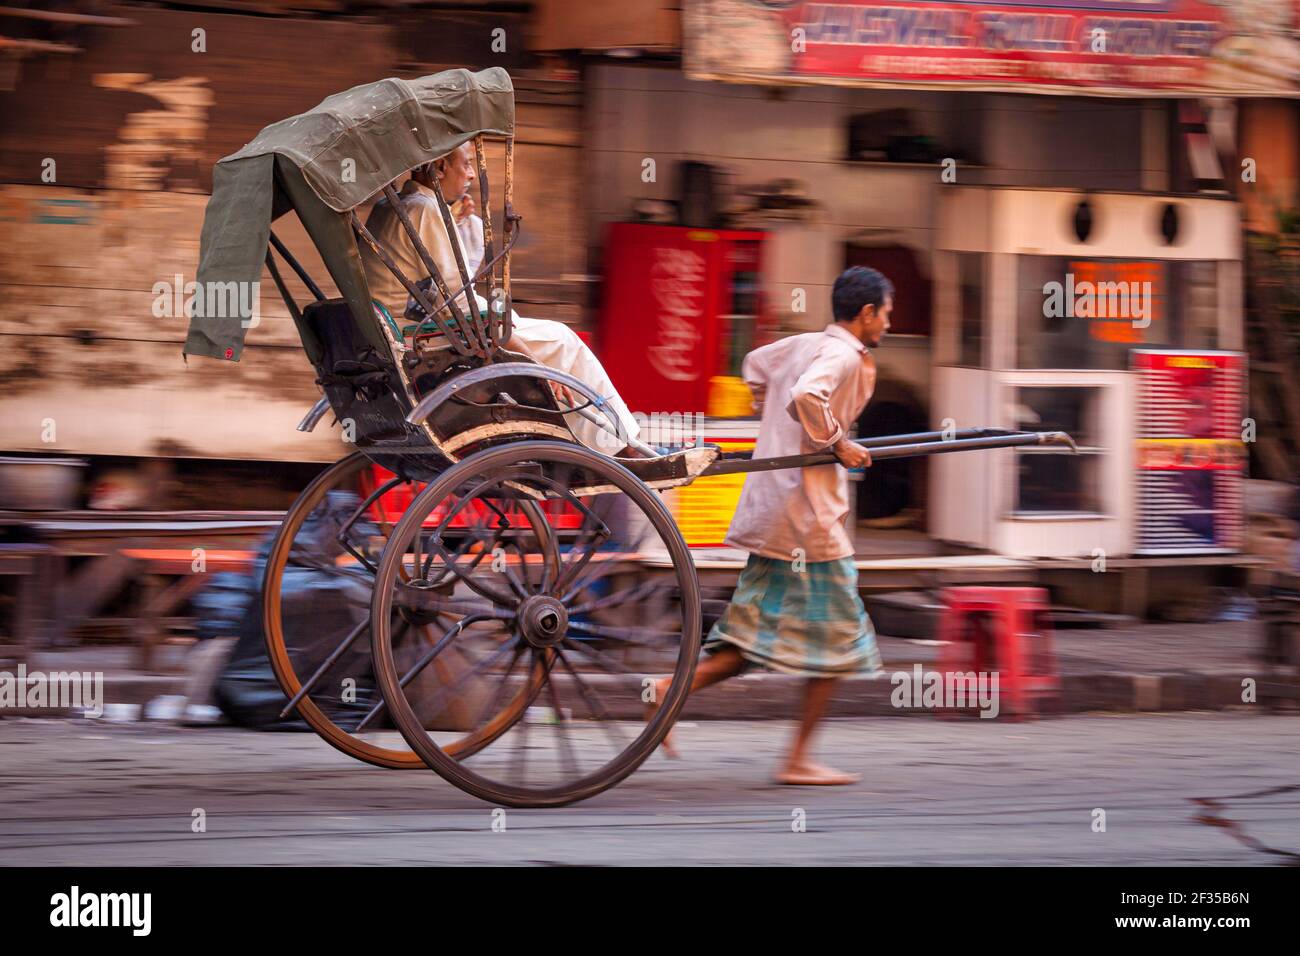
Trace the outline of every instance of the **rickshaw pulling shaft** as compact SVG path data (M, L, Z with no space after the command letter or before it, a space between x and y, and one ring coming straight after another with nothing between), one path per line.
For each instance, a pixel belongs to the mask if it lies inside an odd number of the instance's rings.
M1020 432L989 428L962 430L949 438L942 432L917 433L857 440L857 444L870 449L872 461L941 454L972 450L1004 448L1031 445L1065 445L1077 454L1077 446L1069 435L1061 431L1039 432ZM834 453L828 451L801 455L756 458L742 454L731 457L724 455L703 471L699 477L807 467L839 463Z
M990 427L978 427L950 432L942 431L921 432L857 439L856 443L870 450L873 461L934 455L964 451L1016 447L1032 445L1062 445L1077 453L1077 445L1067 433L1060 431L1032 432ZM810 467L839 463L833 451L826 451L807 454L757 458L746 452L723 453L696 477ZM585 406L573 410L611 433L617 434L608 422Z

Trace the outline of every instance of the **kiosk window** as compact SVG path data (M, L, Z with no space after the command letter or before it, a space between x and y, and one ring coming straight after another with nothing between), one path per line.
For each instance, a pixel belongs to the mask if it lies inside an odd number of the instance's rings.
M1017 366L1023 368L1122 370L1129 368L1129 352L1136 347L1212 348L1217 337L1217 262L1194 261L1097 259L1038 256L1017 256Z
M1099 481L1102 449L1097 446L1097 420L1101 388L1072 387L1022 387L1016 389L1017 428L1036 431L1064 430L1071 434L1079 445L1080 453L1076 455L1054 447L1027 446L1016 450L1017 482L1016 511L1020 513L1100 513Z

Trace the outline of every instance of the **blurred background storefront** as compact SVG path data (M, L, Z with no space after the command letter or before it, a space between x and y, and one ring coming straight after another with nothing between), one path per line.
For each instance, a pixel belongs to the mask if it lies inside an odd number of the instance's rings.
M1292 429L1275 420L1265 449L1255 416L1275 416L1290 400L1276 392L1286 376L1247 377L1246 349L1267 334L1289 336L1257 287L1271 279L1247 268L1247 230L1275 234L1295 202L1296 84L1300 63L1294 4L1169 3L876 4L686 0L678 39L655 3L640 4L640 16L571 12L543 3L539 47L569 49L575 28L589 57L584 72L587 212L592 271L604 274L597 345L626 380L643 383L632 406L665 413L704 408L709 439L740 443L748 431L736 357L776 336L822 328L830 319L829 286L846 265L871 265L891 275L897 290L892 333L877 354L881 386L856 428L862 436L979 425L1068 429L1082 440L1079 456L1030 450L884 464L865 473L857 494L859 556L880 558L985 553L1029 561L1066 581L1111 561L1112 609L1145 612L1149 588L1170 570L1193 588L1208 585L1248 544L1247 464L1284 483L1293 480ZM677 494L679 517L699 545L719 542L740 483L714 482ZM1055 282L1072 304L1079 287L1111 290L1093 309L1050 315L1048 288ZM676 296L721 316L684 329ZM757 253L758 270L732 264L735 229ZM647 349L682 353L669 376L644 359ZM1149 314L1131 314L1115 290L1145 294Z
M830 319L830 284L847 265L874 265L897 286L892 333L877 354L881 383L857 430L861 436L978 425L1067 429L1081 438L1080 456L1025 450L880 464L857 482L857 539L863 559L907 563L988 556L979 573L1004 565L1049 574L1092 570L1100 555L1125 575L1122 605L1143 612L1149 585L1171 568L1191 587L1202 586L1251 546L1247 474L1292 484L1300 451L1291 278L1299 234L1296 5L1290 2L1048 0L1011 4L662 0L441 3L226 0L219 4L73 3L5 14L0 153L0 376L7 385L0 452L19 458L76 456L82 482L61 507L281 509L313 470L342 454L335 433L293 430L317 394L282 305L269 297L237 370L180 361L184 319L168 311L169 291L192 278L211 167L265 125L353 84L455 66L506 66L516 82L520 129L515 203L526 216L515 268L520 313L568 321L593 343L635 411L669 423L667 439L693 435L743 449L756 430L738 374L744 353L779 336L822 328ZM688 539L705 549L721 542L740 481L718 477L674 497ZM1048 315L1047 285L1072 281L1149 291L1149 313L1131 316L1113 298L1092 314ZM290 226L284 236L295 253L314 261L304 237Z

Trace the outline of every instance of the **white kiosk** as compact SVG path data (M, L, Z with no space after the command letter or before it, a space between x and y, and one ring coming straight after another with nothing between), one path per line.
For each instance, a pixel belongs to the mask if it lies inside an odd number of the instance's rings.
M1079 440L1080 455L1032 449L936 457L930 473L930 533L937 538L1014 557L1035 558L1230 553L1240 548L1244 446L1241 439L1245 377L1240 211L1235 201L1210 197L1013 188L949 186L940 197L935 252L936 298L931 413L934 428L981 425L1067 430Z

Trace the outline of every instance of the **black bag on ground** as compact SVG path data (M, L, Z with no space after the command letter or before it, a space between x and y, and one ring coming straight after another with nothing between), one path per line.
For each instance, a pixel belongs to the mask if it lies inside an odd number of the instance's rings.
M336 533L360 503L354 494L333 491L306 520L295 539L280 589L284 640L300 680L306 680L356 625L368 617L371 593L370 578L364 572L338 568L333 561L342 552ZM260 545L256 561L243 589L223 588L222 614L229 614L238 594L238 639L215 689L215 701L222 711L234 724L260 729L309 730L299 717L279 718L287 700L274 675L263 638L262 580L271 543L269 538ZM367 635L362 635L319 680L310 697L341 729L352 730L378 699ZM379 530L361 521L351 528L349 538L362 541Z

